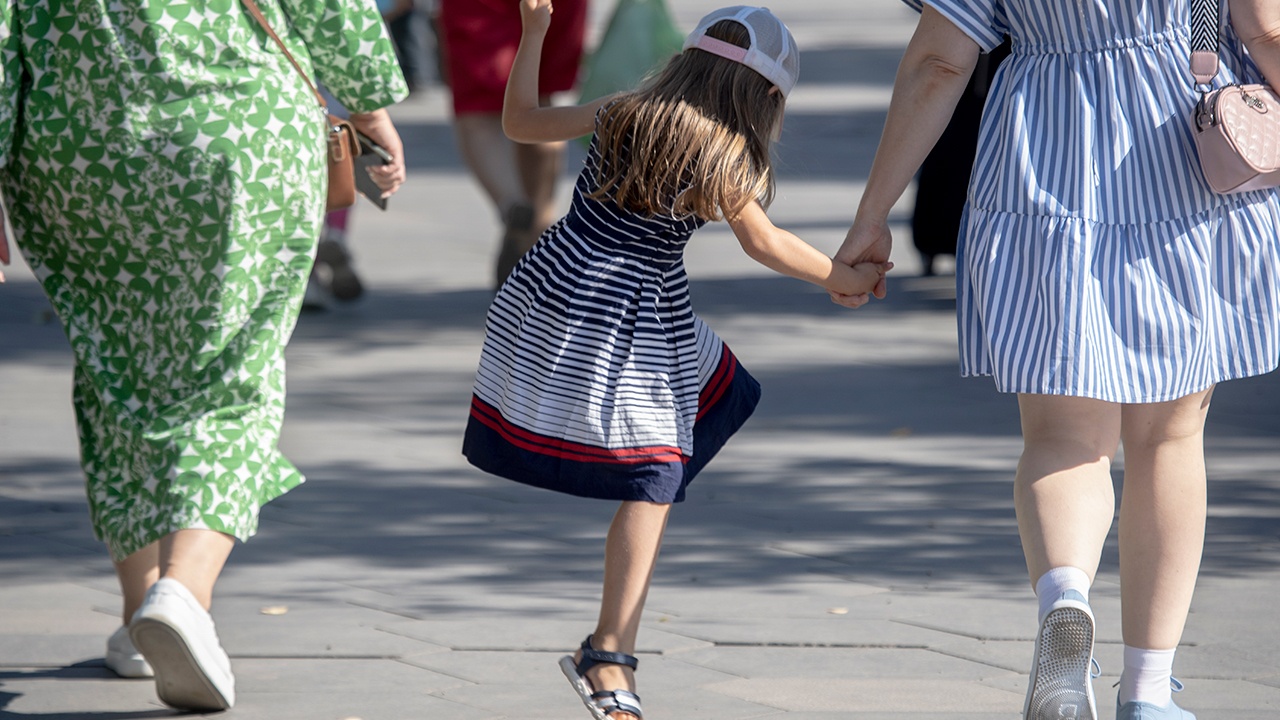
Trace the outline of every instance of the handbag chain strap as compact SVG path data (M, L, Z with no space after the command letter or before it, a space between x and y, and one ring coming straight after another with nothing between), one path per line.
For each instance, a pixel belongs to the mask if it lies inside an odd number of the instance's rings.
M240 0L252 16L268 35L278 46L314 95L320 106L327 112L327 103L314 84L270 25L261 11L255 0Z

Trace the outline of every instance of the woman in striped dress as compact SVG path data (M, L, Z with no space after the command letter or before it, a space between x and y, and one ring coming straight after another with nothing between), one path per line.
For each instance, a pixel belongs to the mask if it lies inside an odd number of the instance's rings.
M1121 720L1191 719L1170 698L1172 658L1183 631L1200 561L1206 511L1203 429L1213 387L1221 381L1270 372L1280 359L1280 199L1274 189L1222 196L1211 192L1198 168L1189 118L1197 98L1189 68L1191 24L1188 0L925 0L922 17L901 66L884 134L857 216L838 258L853 261L888 259L887 213L940 133L978 55L1012 35L1012 56L1002 65L987 100L959 250L957 281L962 374L993 376L999 391L1018 393L1025 447L1015 480L1015 501L1027 566L1040 603L1040 627L1024 713L1030 719L1097 717L1089 676L1094 626L1087 596L1115 510L1109 464L1122 441L1125 448L1124 498L1119 513L1125 661L1116 705ZM1273 0L1230 0L1230 24L1224 28L1221 82L1280 82L1280 12Z
M725 217L748 254L775 270L842 293L865 294L881 279L888 263L843 266L768 221L761 204L771 195L769 140L780 129L784 100L798 74L798 53L787 29L770 12L757 8L733 8L710 15L689 38L687 49L638 92L584 106L539 108L537 93L538 64L550 12L550 0L522 0L523 36L508 85L503 119L506 132L517 142L561 141L597 130L568 215L550 228L517 266L492 303L463 452L478 468L519 482L581 496L622 501L607 538L604 595L597 627L576 656L563 658L561 667L595 718L640 718L631 670L640 614L671 504L684 499L686 486L755 409L760 388L719 338L692 311L681 254L692 232L709 220Z

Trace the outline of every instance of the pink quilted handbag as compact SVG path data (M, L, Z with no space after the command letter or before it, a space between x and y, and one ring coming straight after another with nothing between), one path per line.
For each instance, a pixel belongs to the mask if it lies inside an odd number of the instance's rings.
M1214 90L1211 85L1218 72L1219 0L1193 0L1191 72L1201 96L1193 115L1193 127L1201 168L1210 187L1218 193L1235 193L1280 186L1280 98L1266 85L1230 85Z

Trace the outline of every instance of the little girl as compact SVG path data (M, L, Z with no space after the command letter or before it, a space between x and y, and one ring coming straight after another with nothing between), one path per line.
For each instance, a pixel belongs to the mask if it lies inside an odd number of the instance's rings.
M545 232L498 292L491 306L463 452L476 467L511 480L575 495L622 501L607 537L603 599L597 627L574 656L562 658L560 665L596 719L637 720L642 716L632 674L638 626L671 503L682 501L689 483L755 409L761 390L725 345L692 311L682 254L692 232L710 220L726 219L747 254L771 269L848 297L870 294L891 264L841 265L769 221L763 209L774 193L769 150L782 125L785 98L798 77L798 51L788 29L766 9L738 6L710 13L687 39L684 51L637 91L576 107L538 107L539 60L552 9L550 0L521 0L523 34L506 90L502 125L513 141L533 143L567 140L596 130L567 215Z

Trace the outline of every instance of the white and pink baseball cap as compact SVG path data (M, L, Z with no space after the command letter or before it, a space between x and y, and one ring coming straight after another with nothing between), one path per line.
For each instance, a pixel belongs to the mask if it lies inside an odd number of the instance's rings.
M703 18L685 41L683 49L697 48L748 66L776 85L784 97L788 96L799 76L799 54L795 40L787 27L768 8L749 6L731 6L714 11ZM744 26L750 37L750 48L742 48L706 35L707 29L723 20L733 20Z

